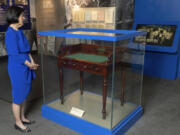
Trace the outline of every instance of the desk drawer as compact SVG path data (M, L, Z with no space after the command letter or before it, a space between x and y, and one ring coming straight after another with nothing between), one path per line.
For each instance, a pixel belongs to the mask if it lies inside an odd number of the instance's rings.
M70 61L61 61L60 64L62 67L74 69L87 72L98 74L101 74L99 75L103 74L103 72L106 67L93 64L89 63L80 62Z
M62 61L61 64L63 67L75 68L79 68L80 67L80 63L69 61Z

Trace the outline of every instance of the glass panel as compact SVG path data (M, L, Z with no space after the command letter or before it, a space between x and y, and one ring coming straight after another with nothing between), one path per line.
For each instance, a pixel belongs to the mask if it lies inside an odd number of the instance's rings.
M112 79L112 116L111 127L112 129L123 120L130 114L134 112L137 107L141 105L142 85L143 76L144 56L144 52L145 46L141 44L134 43L132 38L127 40L124 40L116 42L113 43L113 58Z

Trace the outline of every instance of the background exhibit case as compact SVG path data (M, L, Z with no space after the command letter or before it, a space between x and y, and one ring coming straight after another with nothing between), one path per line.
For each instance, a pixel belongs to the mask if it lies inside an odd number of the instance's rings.
M89 7L87 8L73 8L72 11L72 28L94 28L105 29L103 28L110 29L114 29L116 28L115 17L116 12L115 7Z
M41 65L42 69L44 104L42 107L42 116L48 119L72 129L83 134L88 135L96 134L101 135L110 135L123 134L135 121L139 119L142 114L142 108L141 104L142 96L143 67L144 61L144 45L140 44L134 42L134 39L147 33L140 31L112 30L76 28L78 29L57 30L53 31L39 32L41 45ZM55 41L55 37L61 41L60 48ZM48 40L47 44L43 44L45 40Z

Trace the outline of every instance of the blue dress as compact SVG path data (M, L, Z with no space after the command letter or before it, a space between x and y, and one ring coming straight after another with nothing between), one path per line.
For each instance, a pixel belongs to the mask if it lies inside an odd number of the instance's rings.
M11 27L8 27L7 32L6 30L5 41L6 48L8 55L8 73L10 78L12 89L12 91L13 103L18 104L20 104L25 100L29 93L31 89L32 80L35 78L35 74L33 70L29 69L24 63L27 59L30 63L29 52L30 54L30 46L22 30L15 30Z

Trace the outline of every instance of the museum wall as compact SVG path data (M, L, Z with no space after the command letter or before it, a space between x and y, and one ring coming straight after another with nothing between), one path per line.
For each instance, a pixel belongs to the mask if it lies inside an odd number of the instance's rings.
M135 11L136 11L135 16L135 21L142 22L146 21L147 22L179 22L180 20L180 13L179 15L180 10L179 5L180 5L180 1L178 0L144 0L136 0L136 4Z

